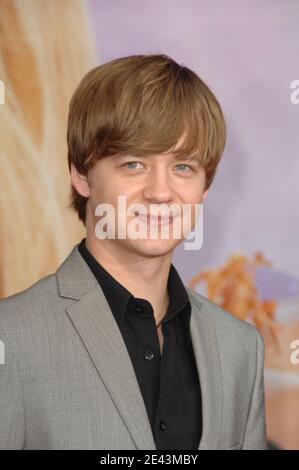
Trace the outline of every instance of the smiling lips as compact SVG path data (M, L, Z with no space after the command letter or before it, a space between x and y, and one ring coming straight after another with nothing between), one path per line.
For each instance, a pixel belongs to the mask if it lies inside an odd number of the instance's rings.
M163 225L172 224L173 222L173 216L167 216L155 215L151 214L147 215L139 214L137 212L137 217L143 222L147 222L147 224L154 225Z

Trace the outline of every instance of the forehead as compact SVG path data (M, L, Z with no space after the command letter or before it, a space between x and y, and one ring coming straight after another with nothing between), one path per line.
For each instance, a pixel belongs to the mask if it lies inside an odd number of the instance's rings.
M147 153L149 152L144 153L141 148L140 152L136 151L130 152L131 151L118 153L112 158L119 159L125 157L151 158L166 157L169 159L178 160L199 160L199 157L196 151L192 150L189 154L188 151L184 149L185 140L186 136L186 131L177 141L175 145L168 150L160 153L155 153L153 150L153 153Z

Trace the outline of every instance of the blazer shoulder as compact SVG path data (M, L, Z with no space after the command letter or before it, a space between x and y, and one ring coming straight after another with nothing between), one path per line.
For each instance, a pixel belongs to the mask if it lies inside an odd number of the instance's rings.
M19 292L0 300L0 322L4 321L8 318L18 317L19 319L24 313L28 313L28 315L33 312L38 310L39 312L52 299L59 296L57 285L56 274L52 273L42 278L29 287Z
M249 335L253 336L255 340L263 342L263 338L261 334L257 328L252 324L245 320L240 319L215 303L197 292L191 288L187 288L187 290L190 300L197 306L201 313L216 322L219 327L219 330L223 332L230 331L234 331L238 334L244 335L248 336Z

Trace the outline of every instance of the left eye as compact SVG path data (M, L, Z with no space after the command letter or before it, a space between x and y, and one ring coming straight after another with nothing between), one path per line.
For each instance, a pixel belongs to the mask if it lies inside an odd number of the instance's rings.
M180 167L181 170L183 166L183 168L188 168L189 170L193 170L192 169L189 165L183 164L179 164L175 166Z

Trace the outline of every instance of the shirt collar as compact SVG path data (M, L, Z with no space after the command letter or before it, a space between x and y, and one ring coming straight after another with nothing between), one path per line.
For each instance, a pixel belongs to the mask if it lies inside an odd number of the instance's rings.
M101 287L114 316L119 320L122 320L127 310L129 301L138 303L139 299L135 297L106 270L104 268L93 256L86 247L84 237L77 248L98 281ZM191 307L187 291L178 273L173 264L171 264L169 274L167 287L169 295L169 306L165 316L164 317L163 322L167 322L174 318L179 313L188 306L190 313Z

